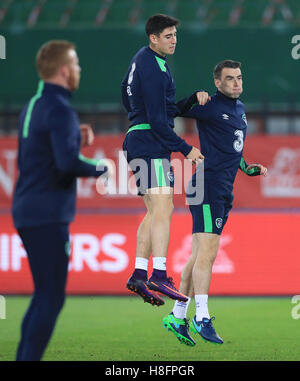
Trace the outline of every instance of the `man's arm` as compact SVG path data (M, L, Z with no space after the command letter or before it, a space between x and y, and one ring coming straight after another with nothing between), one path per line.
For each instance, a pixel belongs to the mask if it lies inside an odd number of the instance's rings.
M267 168L260 164L255 163L255 164L248 165L245 161L243 157L242 157L240 162L239 169L241 170L249 176L255 176L262 175L266 176L267 174Z
M131 109L130 104L128 98L127 90L128 82L128 74L126 74L126 75L122 81L121 85L121 89L122 101L125 108L127 112L131 112Z
M166 94L165 81L163 77L164 73L155 71L150 73L142 70L141 77L141 83L142 93L146 110L147 119L151 127L152 131L157 138L169 151L176 152L181 152L185 157L192 151L192 147L176 134L168 124L166 106Z
M209 108L207 104L211 99L208 93L204 91L196 91L189 97L183 99L176 103L177 111L178 109L176 116L186 117L187 118L202 119L206 119L208 116Z
M54 153L55 163L59 171L66 174L71 174L77 177L97 177L103 174L107 171L107 166L101 165L98 160L84 157L80 152L80 142L78 138L78 132L80 135L80 129L78 121L74 112L65 106L56 106L51 112L49 116L50 132L51 145Z

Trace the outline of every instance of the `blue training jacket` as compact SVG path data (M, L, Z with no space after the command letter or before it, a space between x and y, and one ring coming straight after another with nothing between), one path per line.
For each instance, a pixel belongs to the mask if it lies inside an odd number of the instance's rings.
M238 169L242 169L240 163L244 161L243 156L243 149L246 136L247 127L247 123L244 104L238 99L232 99L217 91L204 106L197 104L196 92L189 98L184 99L177 103L178 111L177 115L196 119L202 154L205 156L204 163L204 173L206 182L211 180L215 184L214 191L219 194L226 195L231 193L233 189L233 185ZM246 167L248 165L244 162Z
M176 112L176 91L175 84L165 58L155 52L149 47L142 47L133 58L121 86L123 104L127 111L130 122L130 126L148 125L148 129L142 129L131 131L126 135L124 148L127 149L132 157L136 157L147 156L152 158L167 157L173 152L180 152L186 156L191 151L192 147L176 134L173 129L174 125L174 115Z
M40 81L37 93L29 102L22 111L19 119L18 142L18 165L19 173L13 197L12 213L15 227L18 228L39 226L52 223L69 223L74 219L76 203L76 177L98 177L106 171L108 167L102 167L103 170L97 170L97 160L89 159L80 154L81 138L79 119L76 112L71 108L70 103L71 92L60 86Z

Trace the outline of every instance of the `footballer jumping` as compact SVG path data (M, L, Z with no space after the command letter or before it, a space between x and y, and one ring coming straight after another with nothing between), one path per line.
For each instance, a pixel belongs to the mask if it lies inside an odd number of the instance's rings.
M238 169L240 169L249 176L266 175L268 169L260 164L247 165L242 154L246 135L247 123L244 104L238 99L243 90L242 83L241 63L231 60L225 60L216 65L214 72L214 81L217 91L210 101L203 106L196 104L197 98L197 93L177 103L179 116L197 119L197 127L201 144L201 151L205 157L204 164L204 200L199 204L190 203L189 207L192 215L193 223L192 253L182 272L179 291L189 297L188 301L176 301L172 312L163 319L163 326L174 333L178 340L188 345L194 346L195 342L189 333L189 327L186 317L188 306L192 296L194 295L196 306L196 314L192 320L191 328L194 333L198 334L206 341L222 344L223 340L216 332L212 323L215 317L210 317L208 309L208 294L213 264L218 251L221 233L227 221L233 200L233 185ZM193 186L196 186L196 172L191 179ZM187 200L192 199L192 195L188 195Z

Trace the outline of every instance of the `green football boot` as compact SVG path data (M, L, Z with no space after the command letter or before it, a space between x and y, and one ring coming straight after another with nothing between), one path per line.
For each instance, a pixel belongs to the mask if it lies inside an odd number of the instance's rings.
M163 318L163 326L173 333L180 342L185 344L189 346L195 346L195 342L191 336L189 334L189 327L188 320L186 319L180 319L175 317L173 313L174 312L170 312L167 316Z

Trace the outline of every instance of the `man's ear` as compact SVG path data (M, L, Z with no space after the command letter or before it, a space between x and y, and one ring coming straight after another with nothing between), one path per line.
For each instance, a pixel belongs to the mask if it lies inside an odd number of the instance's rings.
M217 89L218 87L219 89L221 82L220 80L215 78L214 81L214 83Z
M150 34L149 37L150 43L155 44L157 43L157 35L153 34Z
M62 66L58 69L59 75L65 79L67 79L69 76L69 69L68 65L64 65Z

